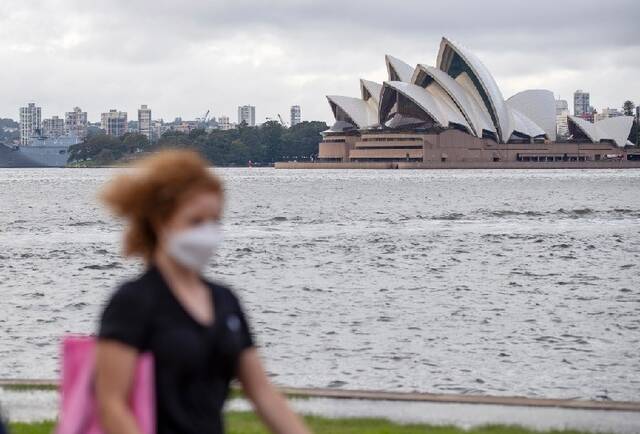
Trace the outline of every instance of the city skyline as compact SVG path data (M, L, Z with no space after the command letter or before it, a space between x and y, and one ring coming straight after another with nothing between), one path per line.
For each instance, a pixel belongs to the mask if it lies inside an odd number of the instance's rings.
M607 5L570 1L560 4L550 1L514 5L492 2L464 2L455 12L444 6L408 1L400 7L357 2L340 5L341 15L330 14L331 5L279 1L268 5L236 3L207 4L194 1L192 5L119 2L107 10L91 3L54 1L27 3L9 0L0 7L0 62L11 66L0 71L5 88L0 106L0 117L18 118L17 109L32 101L43 107L42 119L66 112L72 106L84 107L93 123L108 107L116 107L133 115L142 102L154 108L154 118L167 120L179 117L193 120L209 110L218 115L232 115L245 101L257 107L256 123L281 115L286 118L291 105L298 104L305 108L305 119L331 121L331 112L322 101L322 95L332 92L357 97L359 90L353 83L362 78L379 82L386 76L383 67L362 70L362 65L377 65L384 54L395 55L413 65L427 62L435 56L434 42L443 34L475 51L491 69L507 98L523 88L546 88L553 91L556 98L571 100L576 88L590 91L592 107L620 107L625 99L640 103L640 90L632 86L640 64L640 52L635 24L640 16L640 4L631 0L608 1ZM118 50L113 49L113 40L123 41ZM145 80L128 80L134 76L144 76ZM360 16L357 24L347 17Z

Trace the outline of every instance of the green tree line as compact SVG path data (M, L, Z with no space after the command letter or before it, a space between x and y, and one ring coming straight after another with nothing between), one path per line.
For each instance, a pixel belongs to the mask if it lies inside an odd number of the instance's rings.
M640 144L639 138L640 130L640 126L638 122L635 111L635 106L634 102L630 100L626 100L623 104L623 114L626 116L633 116L635 117L630 134L628 140L636 145Z
M83 142L71 147L70 152L69 163L90 162L101 165L110 164L129 158L141 152L151 152L165 148L186 148L195 149L217 166L246 166L251 162L258 165L270 165L277 161L296 160L300 161L312 159L318 153L318 144L322 138L320 132L328 128L325 122L303 122L287 129L277 122L271 121L255 127L250 127L243 124L236 129L207 131L200 129L192 130L189 134L168 130L156 143L150 143L145 136L134 133L128 133L120 137L114 137L101 134L90 136Z

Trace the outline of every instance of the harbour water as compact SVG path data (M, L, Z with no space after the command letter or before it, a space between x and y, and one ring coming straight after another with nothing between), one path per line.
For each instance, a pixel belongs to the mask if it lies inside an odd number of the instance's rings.
M429 171L221 169L228 192L225 245L206 275L231 285L243 301L273 381L291 386L625 400L640 400L640 170L536 171L489 170ZM102 209L96 198L99 188L118 169L2 169L0 181L0 378L52 378L57 376L59 339L67 333L92 333L104 301L119 282L140 272L141 262L122 260L119 246L121 226Z

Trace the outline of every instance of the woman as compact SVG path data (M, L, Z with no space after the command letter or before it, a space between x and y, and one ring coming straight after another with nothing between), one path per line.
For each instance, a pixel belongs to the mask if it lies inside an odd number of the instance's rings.
M210 172L202 159L191 151L164 151L144 160L135 173L119 176L105 190L103 200L119 216L124 217L128 225L124 243L126 256L142 256L147 270L139 277L122 285L111 298L101 318L97 350L96 390L101 422L105 431L111 434L139 434L139 430L129 409L127 399L138 354L150 351L155 359L157 425L158 434L192 434L223 433L222 408L229 391L230 380L235 377L239 379L244 391L267 426L275 433L305 433L309 432L269 381L263 368L240 304L230 289L203 279L200 273L221 241L220 224L223 205L223 189L220 180Z

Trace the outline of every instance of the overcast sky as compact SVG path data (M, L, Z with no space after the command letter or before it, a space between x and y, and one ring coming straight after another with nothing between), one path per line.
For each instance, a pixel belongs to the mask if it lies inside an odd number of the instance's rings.
M423 0L310 1L300 0L213 1L199 0L110 0L106 1L68 0L1 0L0 11L0 117L18 118L18 108L31 100L43 106L43 116L60 115L78 105L87 111L92 122L98 120L101 112L114 108L129 112L130 119L136 118L139 104L150 104L154 118L173 119L176 115L191 120L210 109L214 116L225 114L236 120L238 104L255 104L257 121L280 114L288 120L290 105L300 104L303 120L332 120L325 94L359 95L359 77L381 82L387 78L383 55L391 54L413 65L417 63L434 64L442 35L469 47L488 66L506 98L526 88L547 88L571 104L572 92L579 88L590 91L593 107L620 107L626 98L640 104L640 0L508 0L431 1Z

